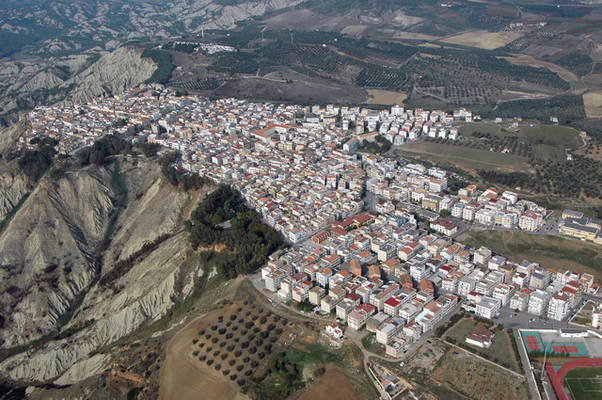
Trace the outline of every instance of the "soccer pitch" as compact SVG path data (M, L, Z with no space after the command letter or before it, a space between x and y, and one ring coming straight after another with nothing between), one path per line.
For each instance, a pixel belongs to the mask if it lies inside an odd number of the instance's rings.
M602 399L602 368L577 368L570 371L565 378L565 384L571 394L572 400L583 400Z

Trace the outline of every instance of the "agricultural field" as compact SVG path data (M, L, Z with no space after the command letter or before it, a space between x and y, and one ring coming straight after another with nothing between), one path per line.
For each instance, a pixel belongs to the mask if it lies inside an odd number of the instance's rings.
M294 393L307 396L307 392L327 390L333 395L340 393L342 399L353 398L376 399L376 391L363 371L361 351L352 342L343 342L339 348L332 349L321 333L323 326L293 313L274 309L248 282L243 282L234 294L225 300L222 305L190 323L178 332L167 345L166 359L161 370L160 399L198 399L199 393L211 393L214 399L258 400L286 398ZM321 377L326 376L334 377L338 384L334 387L326 388L327 384Z
M484 246L515 261L521 261L525 259L538 263L546 267L559 270L569 269L579 273L589 273L594 275L598 281L602 281L602 253L597 245L575 240L546 235L535 235L517 232L483 231L470 231L459 235L458 240L472 247L477 248Z
M602 91L590 91L583 94L583 100L586 114L588 118L602 118Z
M571 127L551 125L527 126L522 126L518 128L512 128L492 123L467 123L458 125L462 135L459 140L454 141L450 140L442 141L446 144L468 147L492 151L492 152L512 154L530 158L535 158L548 161L562 162L566 160L567 150L573 151L582 146L583 142L579 135L579 131Z
M474 328L478 324L483 324L482 322L478 322L471 318L463 318L445 332L445 340L478 354L489 360L512 370L518 373L522 373L520 363L512 345L512 337L505 331L501 330L495 331L495 335L492 341L492 346L488 349L482 349L465 343L465 338Z
M383 90L375 89L367 89L368 95L370 97L367 103L370 104L395 105L402 105L407 96L405 93L392 91Z
M602 368L597 368L593 367L591 368L576 368L570 371L565 378L565 383L571 394L573 400L588 400L602 397Z
M167 348L167 359L163 368L160 398L166 399L174 398L187 399L197 399L199 393L214 393L216 399L244 398L239 393L239 387L243 385L266 365L267 359L274 347L284 340L292 330L292 325L284 318L251 304L243 305L234 304L222 309L215 310L192 323L174 337Z
M490 32L482 30L472 31L449 37L442 40L442 42L456 44L464 46L476 47L483 49L491 50L502 47L515 40L521 37L523 34L519 32Z
M401 145L399 153L402 157L406 153L417 158L432 162L451 165L472 173L476 172L476 170L495 170L512 172L515 171L526 171L530 169L527 158L511 154L505 154L492 152L487 150L464 147L427 141L415 141L402 146Z
M524 54L521 54L510 57L504 57L504 59L515 65L519 65L533 67L538 67L545 68L555 73L559 76L566 81L571 82L578 81L579 77L572 72L565 68L556 64L537 59L531 56Z

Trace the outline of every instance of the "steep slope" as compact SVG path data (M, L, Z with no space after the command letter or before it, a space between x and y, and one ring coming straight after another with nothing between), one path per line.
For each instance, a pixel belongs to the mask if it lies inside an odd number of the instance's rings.
M56 326L59 319L94 278L94 252L108 225L110 215L113 211L114 190L110 185L110 173L104 169L91 168L73 173L57 182L43 180L21 207L0 236L0 311L6 320L4 328L0 333L0 339L3 348L20 345L51 332Z
M69 305L77 307L61 335L37 348L18 354L3 361L0 366L6 377L14 380L40 382L55 380L60 384L69 384L104 370L110 358L101 355L90 358L90 353L123 337L147 322L161 318L179 299L184 298L193 290L194 280L202 271L197 264L191 268L185 261L188 248L187 234L181 230L181 213L190 200L190 195L175 189L163 181L156 163L144 160L135 163L121 158L117 172L115 165L108 167L91 167L69 174L54 185L45 182L32 193L0 239L0 249L12 249L12 257L17 260L29 260L20 270L15 269L11 281L24 282L28 276L32 286L20 288L24 300L15 305L17 323L7 323L0 334L10 344L23 343L19 335L35 336L31 331L34 326L43 326L48 331L57 326L57 319L69 313ZM44 260L51 259L60 266L51 272L56 274L56 288L45 287L46 276L39 272ZM112 232L110 242L96 265L93 257L106 232ZM123 195L121 185L127 189L127 202L121 210L116 209L116 198ZM53 248L43 239L48 233L45 228L57 233ZM37 252L28 247L28 243L41 243ZM63 271L66 262L72 266L68 277ZM26 310L32 310L27 317L33 322L25 323ZM23 245L19 248L15 243L19 237ZM26 235L19 230L29 231L31 226L32 232ZM47 194L50 204L42 200Z
M15 145L21 133L26 127L26 121L21 121L8 128L0 131L0 153L3 157L0 157L0 224L4 224L5 220L24 198L25 195L31 190L30 183L26 176L19 171L16 165L16 160L10 160L10 153L15 149Z
M66 88L74 87L67 96L67 100L78 103L84 103L96 98L119 94L142 83L151 77L157 66L151 59L141 57L143 51L131 46L125 46L102 56L99 60L83 71L65 82L61 87Z

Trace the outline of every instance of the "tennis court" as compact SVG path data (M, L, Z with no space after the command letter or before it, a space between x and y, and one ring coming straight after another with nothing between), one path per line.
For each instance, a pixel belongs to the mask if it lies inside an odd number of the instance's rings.
M522 331L521 334L524 341L529 352L538 351L544 351L543 341L539 332L529 331Z
M567 354L568 356L581 357L586 357L590 355L584 343L568 341L555 341L561 339L557 335L552 336L549 334L546 335L548 340L553 338L554 341L544 341L540 332L534 331L522 331L521 334L524 342L529 353L530 352L546 352L549 354Z

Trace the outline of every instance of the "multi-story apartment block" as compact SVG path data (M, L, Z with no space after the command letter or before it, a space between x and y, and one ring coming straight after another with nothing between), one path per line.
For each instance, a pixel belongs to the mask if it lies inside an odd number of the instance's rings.
M483 318L492 319L498 314L502 304L500 300L492 297L487 296L483 296L480 301L476 306L475 314Z
M548 310L547 314L548 318L559 321L561 321L568 316L570 309L570 303L569 296L565 294L562 293L552 296L548 304Z
M527 312L540 316L544 314L550 298L549 294L539 289L530 294L527 310Z
M517 292L511 297L509 307L514 310L522 311L526 311L529 301L529 291L522 290Z
M401 318L391 318L377 329L376 334L376 341L381 344L387 345L393 337L403 329L404 324L404 320Z

